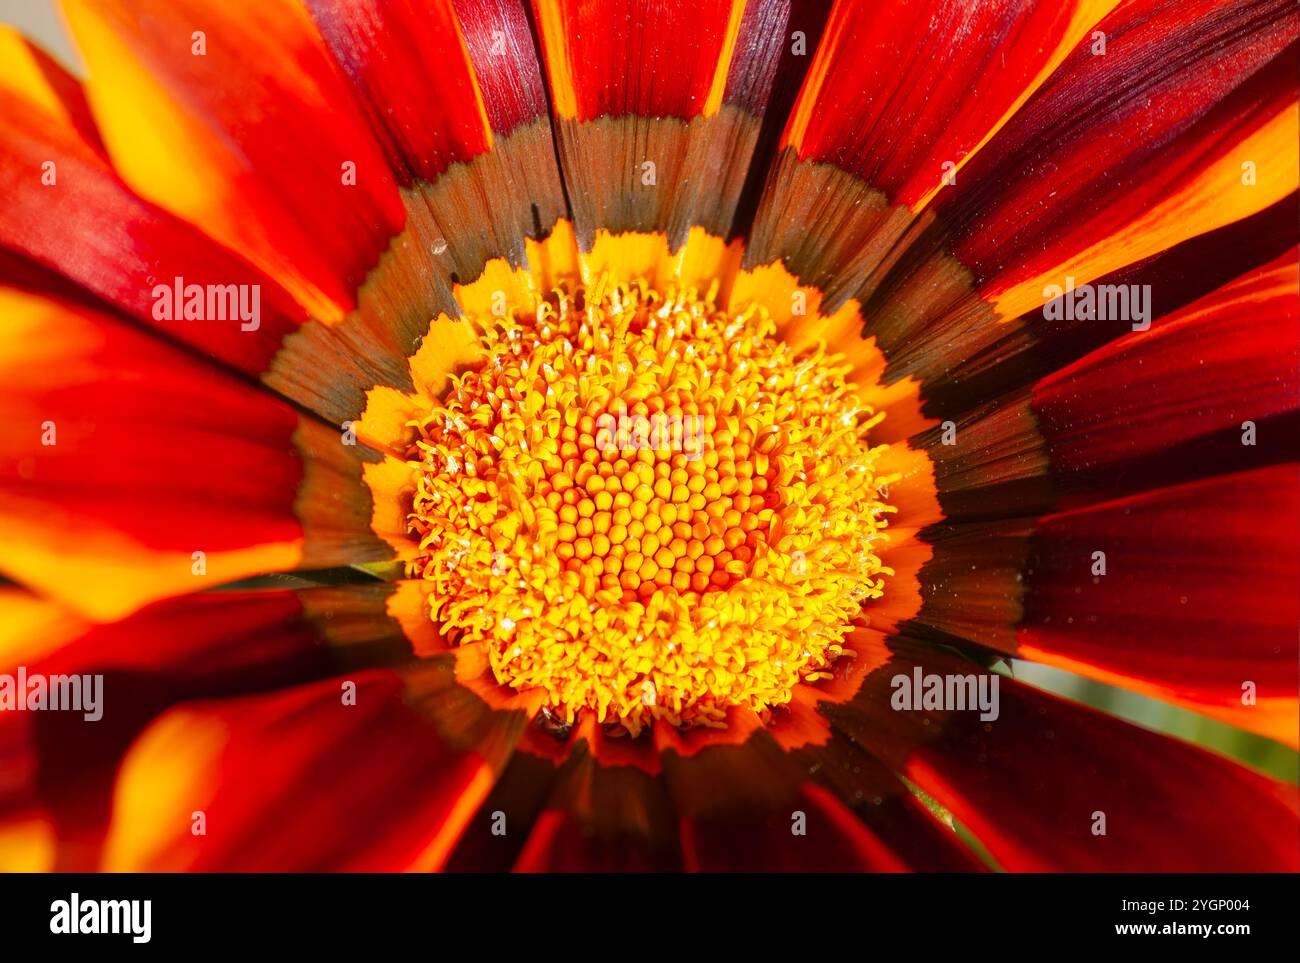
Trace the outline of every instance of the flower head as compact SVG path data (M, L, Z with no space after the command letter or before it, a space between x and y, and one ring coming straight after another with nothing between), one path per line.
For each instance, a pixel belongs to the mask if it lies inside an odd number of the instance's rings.
M1290 0L806 3L783 0L59 0L75 51L71 72L10 28L0 38L0 574L0 869L1295 869L1299 800L1283 777L1297 759L1297 392L1297 16ZM103 693L71 714L72 694Z

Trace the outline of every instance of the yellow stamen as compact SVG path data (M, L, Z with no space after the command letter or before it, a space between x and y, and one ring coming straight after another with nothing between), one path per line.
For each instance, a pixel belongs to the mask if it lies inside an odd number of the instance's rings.
M537 303L515 306L505 317L468 319L482 331L483 362L454 380L445 400L420 421L408 455L417 483L409 522L422 550L410 573L431 583L431 617L460 644L484 643L495 679L515 689L544 689L551 712L570 722L583 710L636 734L652 719L683 726L721 726L731 706L763 713L790 700L793 685L822 678L844 651L842 641L866 600L879 597L887 574L873 548L885 535L884 479L873 468L885 446L869 447L865 434L880 419L861 407L844 379L849 366L818 348L796 354L774 336L774 324L758 304L730 314L692 288L661 291L600 281L593 291L558 289Z

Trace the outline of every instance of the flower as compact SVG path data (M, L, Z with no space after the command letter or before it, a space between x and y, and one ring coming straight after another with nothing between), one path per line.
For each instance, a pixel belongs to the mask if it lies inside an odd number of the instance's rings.
M1034 664L1179 707L1287 753L1297 749L1297 202L1296 9L1285 0L883 4L868 13L856 2L579 0L63 0L84 82L9 29L0 34L0 573L0 867L41 869L1296 869L1297 787L1201 747L1051 694L1016 676Z

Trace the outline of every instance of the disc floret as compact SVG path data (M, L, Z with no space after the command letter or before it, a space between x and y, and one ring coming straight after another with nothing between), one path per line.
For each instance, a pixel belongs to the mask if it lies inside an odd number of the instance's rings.
M410 573L431 583L431 616L457 644L480 647L497 681L516 690L543 690L547 709L570 723L582 711L636 734L653 719L679 726L723 726L729 708L742 707L763 714L789 701L795 684L819 680L845 652L844 637L868 600L880 597L888 570L875 555L890 513L875 466L884 446L870 447L866 433L880 419L858 403L843 361L817 347L797 352L779 339L769 314L756 304L735 313L715 305L716 292L608 284L600 291L559 289L500 318L470 319L481 331L482 362L456 377L439 405L420 421L408 456L417 480L409 521L421 549Z

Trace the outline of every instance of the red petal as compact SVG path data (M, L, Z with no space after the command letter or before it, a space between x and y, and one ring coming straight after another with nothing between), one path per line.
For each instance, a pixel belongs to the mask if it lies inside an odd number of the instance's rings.
M979 872L986 868L961 841L951 826L942 824L905 784L878 760L862 751L836 732L825 747L809 747L795 753L800 760L806 760L819 783L826 786L864 825L912 870L923 872Z
M0 23L0 62L5 64L6 70L0 78L0 86L9 93L31 101L43 112L56 117L59 125L72 127L88 143L102 150L102 145L80 82L39 47L24 37L12 26Z
M597 5L580 0L532 0L546 61L555 113L561 118L588 121L604 116L689 117L715 113L720 105L744 8L743 0L717 0L697 5L657 3L652 0L611 0Z
M92 626L63 608L15 590L0 596L0 617L6 629L0 637L0 671L12 674L21 665L31 675L98 674L104 678L99 693L100 720L88 721L79 712L4 712L0 729L17 727L26 763L22 764L26 800L47 814L60 869L82 871L96 868L108 819L116 765L135 735L158 713L182 700L241 694L318 677L332 670L334 661L292 593L220 593L193 595L152 605L116 624ZM4 770L11 764L0 760L0 810L8 793Z
M1010 870L1132 871L1295 871L1299 864L1295 790L1208 753L1082 707L1067 704L1005 679L1001 691L1001 715L991 730L972 712L951 723L938 740L917 750L908 760L904 774L963 821L1004 867ZM1105 835L1094 835L1099 813L1105 817Z
M0 333L0 525L0 563L5 571L99 620L119 617L148 601L257 573L294 567L302 556L302 531L292 505L303 470L291 443L299 418L288 406L153 339L92 311L0 288L6 325Z
M693 872L904 872L908 866L830 792L807 783L785 808L719 813L713 818L688 818L682 826L682 844L686 857L686 868Z
M937 1L881 5L868 14L854 2L837 2L782 142L805 160L834 164L888 195L893 203L919 209L942 182L945 162L958 166L999 128L1114 4L1113 0L1031 4L1000 2L953 4Z
M781 134L817 50L832 6L832 0L747 0L723 96L724 107L734 107L743 117L750 116L761 121L748 159L741 196L734 201L738 209L723 222L713 224L701 217L698 223L727 236L748 236L761 195L763 182L779 148ZM738 167L746 162L742 155L731 161ZM709 185L715 191L719 185Z
M694 6L634 0L595 5L579 0L533 0L556 119L556 137L575 229L584 250L591 250L598 232L664 232L673 250L685 243L693 226L717 235L730 235L744 196L743 220L747 220L757 182L750 165L757 149L764 158L771 152L776 120L766 126L762 117L775 97L781 110L809 58L787 55L796 26L815 41L821 25L815 9L794 12L786 2L715 0Z
M86 91L116 168L138 193L197 225L280 281L316 318L335 323L354 306L353 293L406 219L387 165L305 11L289 0L268 0L253 7L215 5L196 0L66 0L65 14L89 73ZM355 165L355 184L345 176L348 163Z
M29 714L7 712L0 719L0 872L49 872L56 868L56 832L51 815L39 800L36 788L36 762Z
M105 868L116 870L201 870L260 871L438 869L494 782L493 767L479 751L454 749L427 717L403 702L404 682L392 673L373 671L327 681L278 694L219 703L196 703L170 711L144 732L125 760L118 781L112 826L106 847ZM192 834L196 812L205 815L206 835ZM355 683L355 706L343 696L345 682Z
M8 212L0 224L0 243L62 274L124 311L180 340L193 344L252 374L263 372L285 334L295 329L304 314L276 284L188 224L136 197L116 175L98 149L64 118L41 109L37 102L0 88L0 205ZM173 286L179 278L183 285L236 285L249 292L257 288L260 310L257 330L243 330L249 323L237 317L200 323L155 315L155 285ZM43 184L46 163L52 164L53 184Z
M467 827L445 867L448 872L506 872L514 867L531 834L529 827L533 827L552 793L559 772L551 762L521 749L513 754L489 795Z

